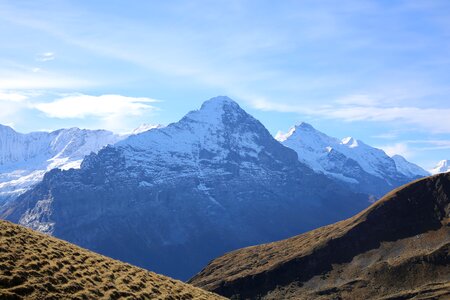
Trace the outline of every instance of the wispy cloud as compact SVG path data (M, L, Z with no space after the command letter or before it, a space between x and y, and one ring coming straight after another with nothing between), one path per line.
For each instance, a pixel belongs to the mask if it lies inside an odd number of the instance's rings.
M36 60L41 62L45 62L54 60L55 58L55 53L51 52L44 52L46 53L41 53L36 55Z
M395 154L399 154L407 158L407 159L411 159L417 156L425 153L442 152L442 150L450 150L450 140L438 140L426 139L424 140L404 140L376 146L379 148L383 149L387 154L391 156ZM444 157L434 157L430 155L429 159L432 163L436 163L439 159L449 159Z
M28 99L28 95L26 95L26 93L11 91L1 91L0 89L0 101L4 101L19 102L26 101L24 100Z
M54 120L54 124L75 124L70 126L84 126L80 124L85 124L86 128L98 129L99 128L112 130L119 133L128 131L139 125L139 120L148 118L151 114L159 109L155 106L160 100L144 97L130 97L117 94L91 95L76 93L62 93L43 90L0 90L0 124L15 124L26 122L27 116L34 120L39 119ZM51 129L58 129L58 127Z
M395 139L399 136L399 134L398 132L394 132L390 131L392 132L386 132L378 134L372 136L373 138L384 139L390 140Z
M407 143L402 143L401 142L397 143L378 146L378 148L380 148L386 152L389 156L392 156L397 154L401 155L406 158L409 159L414 156L415 153L413 149L411 149Z
M48 117L65 119L66 118L77 118L82 119L88 117L97 117L105 119L116 118L127 116L138 116L149 110L157 109L149 103L153 103L158 102L158 100L141 97L130 97L119 95L104 95L96 96L79 94L64 97L51 102L34 104L35 108L45 113Z
M309 115L317 116L325 118L341 120L347 122L367 121L368 122L394 122L413 125L422 130L426 130L435 133L450 133L450 108L445 107L435 108L425 108L410 106L391 106L384 104L370 97L358 95L340 99L332 103L325 105L306 105L290 104L270 101L264 98L250 98L249 101L255 108L263 110L285 112L292 112Z
M17 123L21 119L23 110L27 109L28 105L28 99L32 93L30 92L13 91L7 90L0 90L0 124L9 124L11 125Z
M45 72L38 68L30 68L30 70L22 71L24 70L18 70L6 69L0 70L0 86L2 89L15 90L40 89L75 89L91 87L97 85L98 81L94 82L87 79L69 75L61 72Z

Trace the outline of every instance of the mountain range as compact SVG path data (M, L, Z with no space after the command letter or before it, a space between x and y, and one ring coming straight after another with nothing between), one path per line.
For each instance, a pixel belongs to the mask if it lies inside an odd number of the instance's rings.
M197 286L233 299L449 299L450 295L450 174L441 174L419 180L391 192L367 209L349 219L284 240L234 251L212 261L189 282Z
M174 277L185 279L193 275L212 258L237 248L281 239L347 218L365 208L385 192L409 181L423 176L427 172L399 157L390 158L382 151L351 138L341 141L327 136L305 123L295 127L288 135L274 139L261 123L243 110L237 103L227 97L221 96L206 101L199 110L190 112L178 122L162 127L119 138L110 133L111 141L101 142L109 145L86 156L78 169L52 169L44 175L42 180L0 209L1 217L71 242L99 253ZM61 156L49 153L49 158Z
M12 200L27 190L32 186L41 181L45 173L50 170L56 168L66 169L78 167L85 156L94 151L97 151L107 144L113 144L124 138L111 132L104 130L85 130L76 128L62 129L50 132L34 132L26 134L19 133L7 126L0 125L0 205L5 202Z
M21 194L42 180L45 173L56 168L62 169L79 168L82 160L86 156L92 152L97 152L106 145L113 144L126 138L131 135L138 134L150 130L163 127L162 125L143 124L128 134L115 134L106 130L92 130L75 128L61 129L50 132L34 132L26 134L19 133L7 126L0 125L0 206L6 202L13 200Z
M397 155L392 158L387 155L383 150L372 147L352 137L348 137L341 140L327 135L317 130L307 123L302 123L290 129L288 133L284 134L279 133L276 137L282 144L296 151L300 161L307 165L315 171L337 179L347 183L349 187L357 191L373 195L377 198L383 196L387 192L394 188L406 183L414 179L429 175L429 173L415 164L409 162L401 156Z

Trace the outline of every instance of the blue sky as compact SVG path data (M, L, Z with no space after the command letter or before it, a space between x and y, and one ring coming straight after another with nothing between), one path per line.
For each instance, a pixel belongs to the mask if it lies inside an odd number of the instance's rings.
M10 125L22 132L77 126L83 128L105 128L124 133L143 123L168 123L177 121L189 110L197 109L203 101L217 95L228 95L263 123L274 135L303 120L330 135L341 138L350 135L392 153L398 153L426 168L431 168L438 160L450 158L450 2L445 0L366 1L362 0L330 1L236 1L232 0L220 1L64 1L0 1L0 123Z

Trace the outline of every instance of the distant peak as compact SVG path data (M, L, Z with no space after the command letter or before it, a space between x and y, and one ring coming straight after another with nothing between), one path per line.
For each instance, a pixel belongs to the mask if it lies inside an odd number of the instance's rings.
M322 134L322 133L314 128L311 124L304 122L300 122L300 123L290 128L288 132L284 133L280 131L276 134L275 139L279 141L279 142L283 142L290 138L292 136L296 136L294 135L299 134L301 135L302 133L309 132L313 134Z
M299 124L295 126L296 129L299 128L306 130L316 130L311 124L304 122L300 122Z
M206 123L219 125L225 122L229 124L231 122L242 122L245 120L249 121L254 119L248 114L233 100L226 96L219 96L210 99L204 102L198 110L191 111L187 114L180 120L181 124L187 122L189 123L193 121L196 122Z
M281 132L283 131L278 131L275 137L276 140L280 142L284 142L285 141L294 133L295 129L295 127L293 127L286 133Z
M407 162L406 158L401 155L397 154L395 154L391 156L392 159L397 160L405 161Z
M11 126L0 124L0 130L5 131L12 132L16 132Z
M204 102L199 110L193 111L185 115L190 119L195 119L204 121L208 122L212 122L221 121L224 114L230 115L238 115L245 111L233 100L226 96L218 96L208 100Z
M161 124L151 124L143 123L138 127L134 129L131 133L132 134L137 134L151 130L156 129L162 128L165 127Z
M434 168L429 171L431 174L435 174L442 173L450 172L450 160L442 160L438 162L438 163Z
M342 139L342 144L346 145L352 148L355 147L357 147L359 144L358 140L354 139L356 138L351 137L347 137Z
M450 160L441 160L440 162L439 160L438 166L448 166L450 162Z
M206 101L202 104L201 109L214 108L222 108L225 106L232 106L239 107L239 106L235 101L230 98L226 96L216 96L218 97L214 97Z

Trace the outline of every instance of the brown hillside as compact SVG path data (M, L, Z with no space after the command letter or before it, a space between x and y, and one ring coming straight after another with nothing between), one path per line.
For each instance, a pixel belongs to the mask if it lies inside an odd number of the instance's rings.
M450 174L442 174L417 181L391 192L372 206L352 218L282 241L237 250L214 260L189 282L195 285L235 299L372 299L450 299Z
M0 220L0 299L174 299L224 299L221 297L175 280L94 253L60 240L5 221Z

